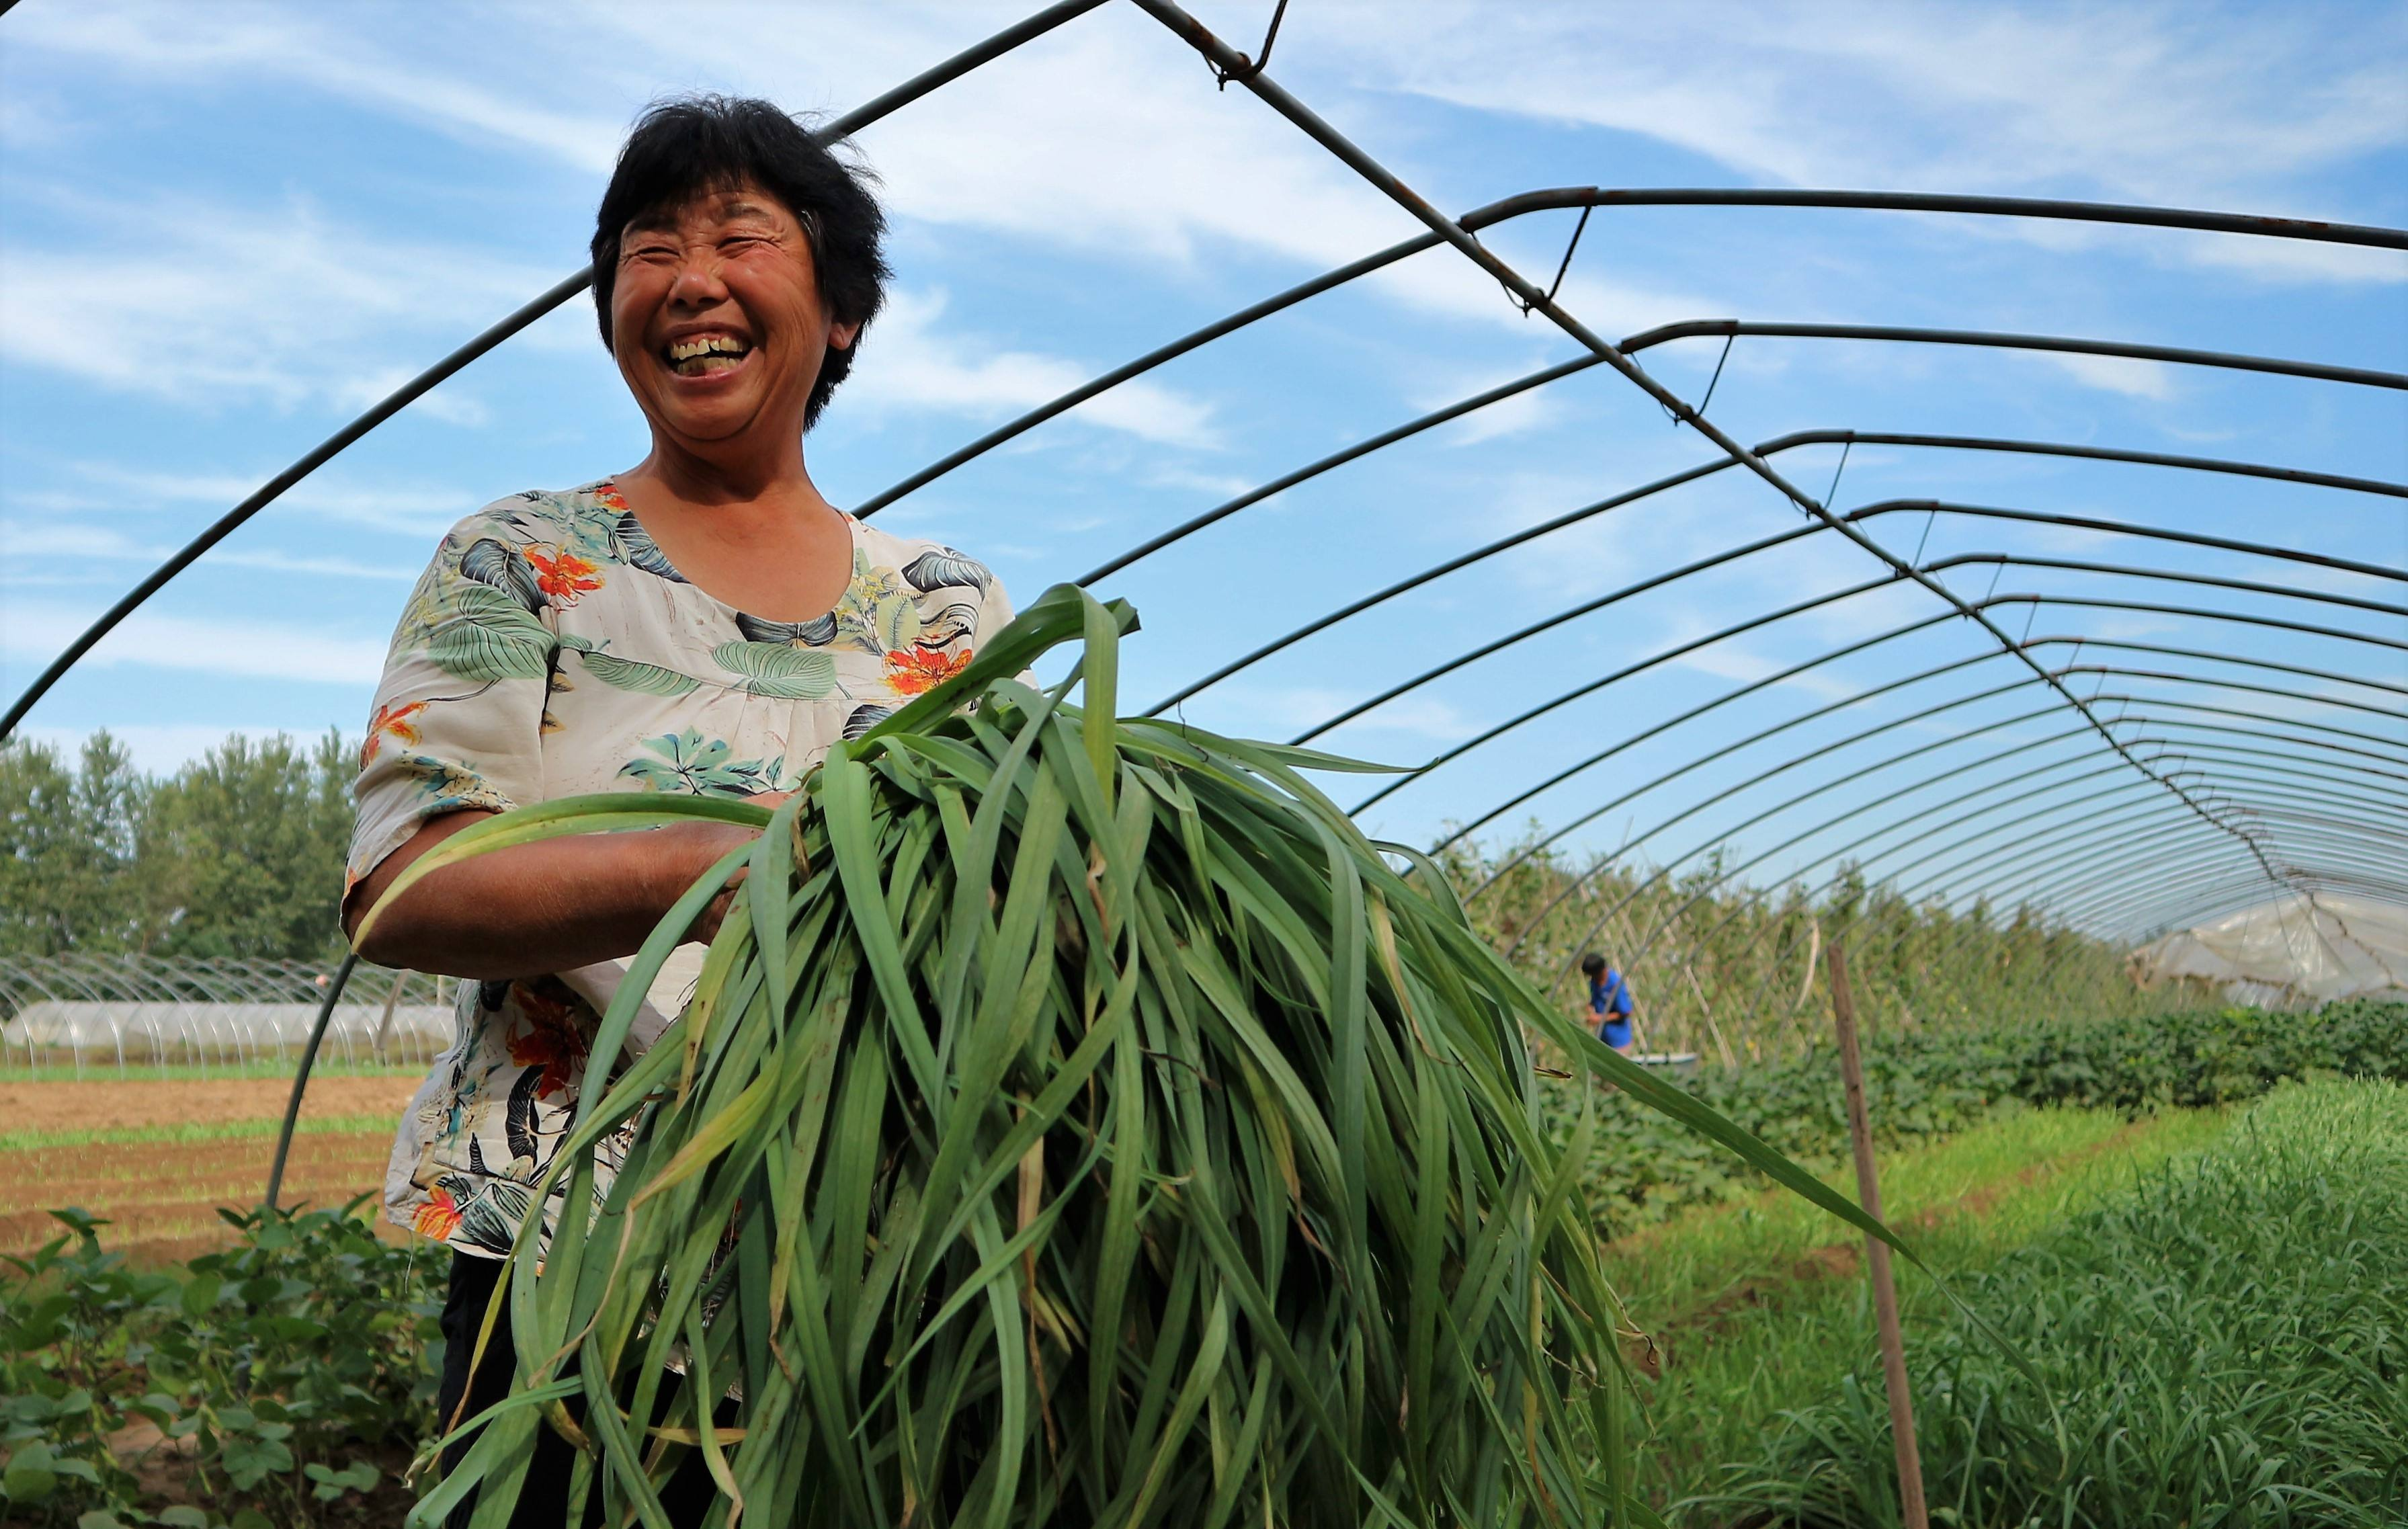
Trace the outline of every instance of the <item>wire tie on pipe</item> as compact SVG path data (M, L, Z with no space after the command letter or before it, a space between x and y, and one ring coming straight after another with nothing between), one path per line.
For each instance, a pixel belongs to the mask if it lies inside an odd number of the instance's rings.
M1592 202L1584 206L1556 273L1541 302L1552 306L1562 286L1581 237L1595 206ZM1514 300L1520 307L1526 320L1540 306L1515 296Z
M1705 393L1698 406L1691 413L1698 421L1703 422L1705 407L1709 405L1738 332L1734 329L1726 338L1726 344L1720 355ZM1676 427L1684 422L1681 415L1659 402L1658 406ZM1801 512L1812 518L1811 514L1801 508Z
M1279 0L1258 55L1251 59L1240 53L1240 66L1233 70L1225 70L1207 54L1206 61L1223 92L1230 82L1248 82L1262 73L1267 66L1288 0Z
M1990 603L2003 571L2005 564L2003 558L1994 568L1993 579L1982 603L1985 606ZM2035 598L2033 608L2036 611L2038 602Z
M1702 420L1717 386L1736 337L1736 330L1727 337L1725 346L1710 380L1709 386L1695 413Z
M1928 517L1926 525L1915 552L1910 562L1916 566L1920 566L1928 537L1936 522L1937 509L1936 506ZM1830 507L1827 498L1826 508ZM2028 622L2026 635L2028 636ZM1835 474L1834 488L1837 480Z

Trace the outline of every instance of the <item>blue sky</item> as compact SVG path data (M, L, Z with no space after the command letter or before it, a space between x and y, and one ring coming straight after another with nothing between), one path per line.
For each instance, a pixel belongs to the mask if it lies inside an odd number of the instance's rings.
M648 99L698 88L764 94L796 110L843 110L1003 24L1014 7L25 2L0 22L0 691L11 694L146 567L394 383L579 264L617 139ZM1375 7L1295 0L1272 73L1444 208L1551 185L1799 185L2057 195L2408 224L2408 11L2395 6ZM1417 225L1131 7L1098 10L862 135L895 220L893 303L809 449L816 480L845 505L1086 377L1245 304L1415 232ZM641 457L645 437L580 299L415 406L209 555L51 694L27 732L62 743L106 726L165 768L229 731L358 729L399 600L445 525L503 493L599 478ZM2225 236L1850 212L1620 208L1591 219L1562 297L1610 336L1680 319L1731 317L2011 329L2408 367L2408 257ZM1456 256L1439 250L1169 365L910 495L881 520L983 556L1023 600L1235 493L1423 411L1577 352ZM1140 706L1329 607L1469 547L1713 455L1600 367L1298 487L1106 582L1143 612L1124 695ZM2125 361L1744 337L1730 351L1710 412L1743 441L1814 427L2028 436L2408 479L2408 407L2401 393ZM1652 786L1656 777L1788 717L1991 645L1950 622L1782 684L1622 753L1496 824L1564 821L1636 790L1573 839L1669 862L1733 832L1766 878L1824 864L1853 834L1971 786L2105 757L2094 741L2042 746L1823 831L1816 824L1980 750L1878 765L1887 754L1996 721L1989 745L2061 731L2030 686L1803 763L1716 806L1697 805L1821 744L2017 675L2004 658L1896 692ZM1458 650L1695 557L1799 523L1771 490L1730 472L1542 539L1336 628L1185 703L1197 723L1282 738ZM1870 578L1871 560L1823 535L1565 624L1369 714L1323 741L1371 758L1415 762L1542 698L1748 615ZM2408 565L2401 500L2190 474L1963 452L1856 449L1838 501L1922 496L2140 522ZM1473 751L1367 813L1376 831L1423 841L1585 755L1748 679L1933 611L1931 596L1902 587L1843 602L1650 670ZM2032 631L2226 651L2398 679L2401 651L2208 621L2048 606ZM2256 560L2086 533L1942 518L1925 559L1998 550L2265 579ZM2011 568L1998 587L2240 609L2407 637L2393 615L2062 570ZM2100 678L2105 693L2185 698L2408 741L2364 687L2300 679L2306 699ZM1552 273L1576 215L1550 211L1484 236L1527 274ZM1721 346L1697 338L1645 352L1644 364L1694 401ZM2292 565L2270 577L2397 604L2397 582ZM1207 24L1252 48L1268 4L1200 5ZM1818 445L1782 459L1817 494L1839 457ZM2231 665L2125 656L2119 662L2229 679ZM1923 539L1922 516L1872 522L1901 551ZM1941 576L1978 598L1993 567L1963 564ZM1792 791L1828 782L1813 801L1749 823ZM2020 808L2039 824L2080 793Z

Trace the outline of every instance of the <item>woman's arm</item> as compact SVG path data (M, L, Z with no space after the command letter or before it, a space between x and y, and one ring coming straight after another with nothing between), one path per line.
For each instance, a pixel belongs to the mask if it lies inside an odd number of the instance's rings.
M480 980L501 980L559 972L634 953L681 895L729 850L756 837L757 830L734 824L693 822L636 833L566 836L499 850L437 869L419 880L380 915L360 953L379 965ZM432 817L353 887L343 910L346 933L355 932L361 920L417 858L451 836L494 814L470 810ZM696 938L710 936L733 892L714 899L695 926Z

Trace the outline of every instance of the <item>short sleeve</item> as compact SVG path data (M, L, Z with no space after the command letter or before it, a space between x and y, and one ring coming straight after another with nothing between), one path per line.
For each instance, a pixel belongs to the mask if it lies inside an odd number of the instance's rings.
M346 893L431 817L466 808L500 812L542 796L541 735L549 679L558 644L548 600L525 550L531 542L510 500L460 522L445 537L404 608L375 697L353 791L356 817L347 865Z

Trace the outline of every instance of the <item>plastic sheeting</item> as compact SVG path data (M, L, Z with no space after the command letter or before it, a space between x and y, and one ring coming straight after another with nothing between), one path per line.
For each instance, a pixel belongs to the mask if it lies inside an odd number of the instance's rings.
M41 1000L28 1005L0 1027L0 1046L18 1050L50 1049L146 1057L194 1051L241 1056L301 1046L307 1039L320 1006L312 1003ZM345 1057L379 1053L416 1058L430 1057L450 1044L454 1031L454 1013L449 1005L396 1004L387 1023L385 1005L343 1003L334 1008L324 1045L329 1053Z
M2168 935L2130 953L2128 960L2134 979L2145 985L2185 978L2216 981L2234 1001L2273 1005L2323 1002L2370 993L2408 990L2408 907L2344 894L2297 893Z

